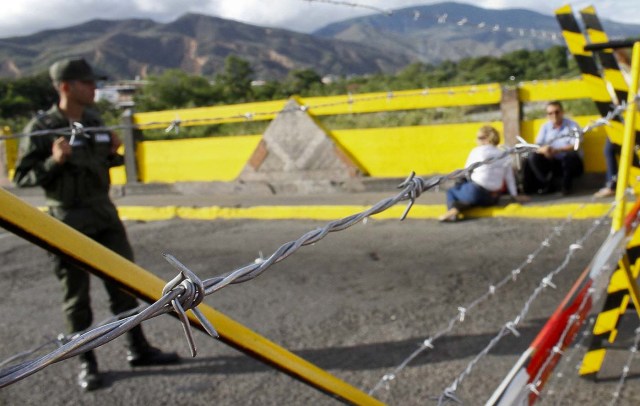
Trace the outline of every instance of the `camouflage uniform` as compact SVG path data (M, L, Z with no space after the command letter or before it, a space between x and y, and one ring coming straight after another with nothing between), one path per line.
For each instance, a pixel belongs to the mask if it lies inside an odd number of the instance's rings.
M108 131L86 131L71 138L67 132L66 137L70 142L73 152L63 164L56 164L52 157L52 143L63 134L36 135L23 139L20 146L20 159L16 167L14 181L18 187L39 186L44 189L50 214L61 221L133 262L133 252L115 206L109 197L110 178L109 168L123 164L123 156L111 153L111 137ZM71 332L83 331L92 325L89 290L89 274L60 257L55 256L54 271L63 286L63 308ZM56 105L33 119L25 129L25 133L50 129L69 129L69 122ZM103 282L109 295L111 311L115 314L137 307L137 300L108 280ZM81 123L85 127L102 127L103 123L98 113L91 110L85 110ZM135 344L133 337L129 334L129 344Z

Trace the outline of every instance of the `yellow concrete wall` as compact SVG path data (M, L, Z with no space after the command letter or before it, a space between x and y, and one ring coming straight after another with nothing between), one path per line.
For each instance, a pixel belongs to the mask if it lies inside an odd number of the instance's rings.
M384 128L333 131L332 134L337 143L350 153L358 163L371 177L400 177L409 175L412 170L419 175L426 175L440 173L446 173L464 166L469 151L476 145L475 136L479 127L486 123L467 123L461 124ZM502 132L502 126L501 122L487 123L492 125Z
M261 135L247 135L245 136L237 136L142 142L138 145L138 163L141 182L168 182L209 181L230 181L236 178L261 140Z
M469 150L475 146L474 136L480 125L491 124L502 133L502 122L405 127L337 130L330 135L371 177L402 177L413 171L420 175L450 172L463 166ZM137 158L141 182L231 181L237 177L259 142L260 135L157 141L146 141L138 144ZM383 111L396 111L442 107L493 104L499 104L502 92L498 84L407 90L388 93L384 92L323 97L297 98L298 102L308 107L308 112L313 115L353 114ZM183 125L197 125L248 120L270 120L284 107L286 100L142 113L133 115L134 122L142 128L164 128L173 120L181 120ZM579 79L525 82L518 84L518 96L521 102L539 102L555 99L565 100L589 97L587 86ZM586 172L601 172L606 169L602 151L607 133L616 141L616 132L621 133L620 124L614 122L615 128L603 127L587 134L584 144ZM521 122L521 135L531 142L545 119ZM126 180L124 166L111 169L112 184L124 184ZM595 120L598 116L575 117L582 127Z
M364 129L336 130L330 134L337 144L347 152L371 177L403 177L414 171L420 175L446 173L463 167L468 153L475 145L475 134L480 126L486 124L493 125L502 133L502 122L474 123ZM142 182L232 181L237 177L259 142L261 135L253 135L160 141L146 141L139 144L138 162ZM586 135L583 146L585 153L585 168L587 172L601 172L605 170L603 150L607 127L602 127ZM525 139L532 141L546 118L522 122L521 133ZM574 119L583 127L599 116L581 116ZM117 168L123 173L112 171L112 181L117 184L124 180L123 168Z

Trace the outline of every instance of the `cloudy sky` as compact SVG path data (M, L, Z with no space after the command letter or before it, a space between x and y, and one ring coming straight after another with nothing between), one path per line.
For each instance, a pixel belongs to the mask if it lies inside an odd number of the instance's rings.
M108 19L147 18L162 22L169 22L188 12L201 13L263 26L278 27L301 32L309 32L328 23L366 14L376 13L376 9L385 10L442 2L438 0L254 0L73 0L5 0L0 15L0 38L32 34L43 30L71 26L97 18ZM640 24L640 0L602 0L580 1L552 0L456 0L460 2L474 4L481 7L498 9L509 8L522 8L534 10L543 14L552 15L555 8L569 4L576 10L589 5L594 5L599 16L613 21Z

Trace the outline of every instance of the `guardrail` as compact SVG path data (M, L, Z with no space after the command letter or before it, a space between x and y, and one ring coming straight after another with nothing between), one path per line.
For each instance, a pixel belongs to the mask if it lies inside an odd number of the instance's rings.
M441 108L493 105L501 109L500 120L416 126L326 130L327 135L340 150L355 161L364 175L372 177L402 177L411 170L422 175L445 173L463 165L468 151L475 145L475 133L480 124L492 124L504 134L506 144L514 146L516 134L531 142L544 120L523 120L522 113L523 104L557 99L562 100L589 98L589 94L581 79L523 82L514 87L506 87L496 83L479 85L446 87L321 97L295 98L301 109L312 118L322 116L405 111ZM128 110L122 116L122 132L125 150L135 152L125 154L125 168L113 168L111 175L113 184L136 183L161 183L207 181L229 182L236 179L261 143L262 134L170 140L143 141L141 132L145 130L253 121L268 121L287 114L285 107L287 99L265 102L138 113ZM602 152L608 129L594 131L584 144L586 172L602 172L606 168ZM10 175L15 159L15 154L7 153L3 170L5 177ZM579 116L574 118L582 126L598 118L597 116ZM15 140L6 140L6 151L15 151Z

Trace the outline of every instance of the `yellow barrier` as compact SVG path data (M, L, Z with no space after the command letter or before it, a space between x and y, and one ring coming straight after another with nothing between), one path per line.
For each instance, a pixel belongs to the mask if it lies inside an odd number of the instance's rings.
M463 166L470 149L475 146L475 135L481 123L467 123L424 126L337 130L331 132L333 139L344 151L355 159L371 177L403 177L412 171L424 175L448 172ZM159 141L147 141L139 143L137 152L141 182L232 181L238 176L260 140L258 135ZM602 151L607 133L612 130L607 127L601 127L589 133L584 143L586 172L603 172L606 167ZM521 134L531 142L545 119L521 122ZM599 116L581 116L574 119L583 127ZM124 174L118 177L112 169L112 180L116 185L120 179L124 184ZM502 122L488 122L494 126L502 132Z
M315 116L366 113L388 111L409 110L445 107L500 104L502 93L500 84L493 84L466 86L456 86L444 88L428 89L418 89L390 92L383 92L336 96L299 98L309 109L310 113Z
M423 126L336 130L330 134L347 154L355 159L371 177L402 177L413 171L419 174L431 174L448 172L464 164L468 152L475 144L473 139L478 127L484 123L468 123ZM159 141L138 142L136 154L139 181L146 182L232 181L239 175L260 140L260 135L247 135ZM388 93L384 92L322 97L297 98L299 102L309 108L309 113L316 116L364 113L500 103L502 92L498 84L475 85L430 89L415 89ZM250 120L271 120L284 107L286 100L142 113L133 114L133 122L142 129L165 128L172 120L181 120L183 126L237 122ZM524 82L517 85L520 102L536 102L553 99L571 99L589 97L589 89L580 78L563 80ZM615 142L620 142L622 131L621 124L613 121L612 128L599 128L588 135L584 144L586 172L602 172L606 168L602 151L607 134ZM519 135L532 142L544 119L521 122ZM127 183L124 166L110 170L112 183L118 185ZM10 165L15 159L16 142L7 141L7 154ZM597 116L574 117L582 127L598 118ZM502 122L489 123L502 131Z
M581 79L570 79L568 80L546 81L522 82L518 87L518 97L521 102L540 102L552 100L567 100L585 98L590 98L591 95Z
M249 120L271 120L284 106L287 100L278 100L274 101L239 104L185 109L170 110L153 112L137 113L133 116L133 122L143 130L148 129L163 129L168 127L168 124L176 120L181 120L181 126L190 126L227 123L236 122L241 122Z
M479 126L484 122L420 126L334 130L330 135L346 154L354 159L366 173L373 177L402 177L413 171L424 175L449 172L463 165L469 150L475 146L474 136ZM240 173L260 141L260 135L249 135L161 141L146 141L138 143L137 158L139 180L146 182L233 181ZM397 91L392 93L383 92L322 97L297 98L298 103L307 107L312 116L352 114L459 106L500 104L502 93L501 86L495 84ZM173 120L181 120L183 125L195 125L252 120L270 120L285 106L286 100L134 114L133 121L143 129L164 128ZM572 99L589 97L588 89L580 79L525 82L518 85L518 96L521 102L537 102L554 99ZM586 172L601 172L606 169L602 152L606 136L618 137L620 128L608 129L600 128L588 135L584 144ZM519 135L532 142L544 119L521 122ZM115 184L125 183L124 169L113 169L111 181ZM574 117L582 127L598 118L597 116ZM502 122L489 122L494 126L502 132Z
M261 135L252 135L250 136L218 137L160 141L147 141L139 144L137 152L140 179L144 182L177 182L200 181L230 181L236 178L252 154L261 139Z

